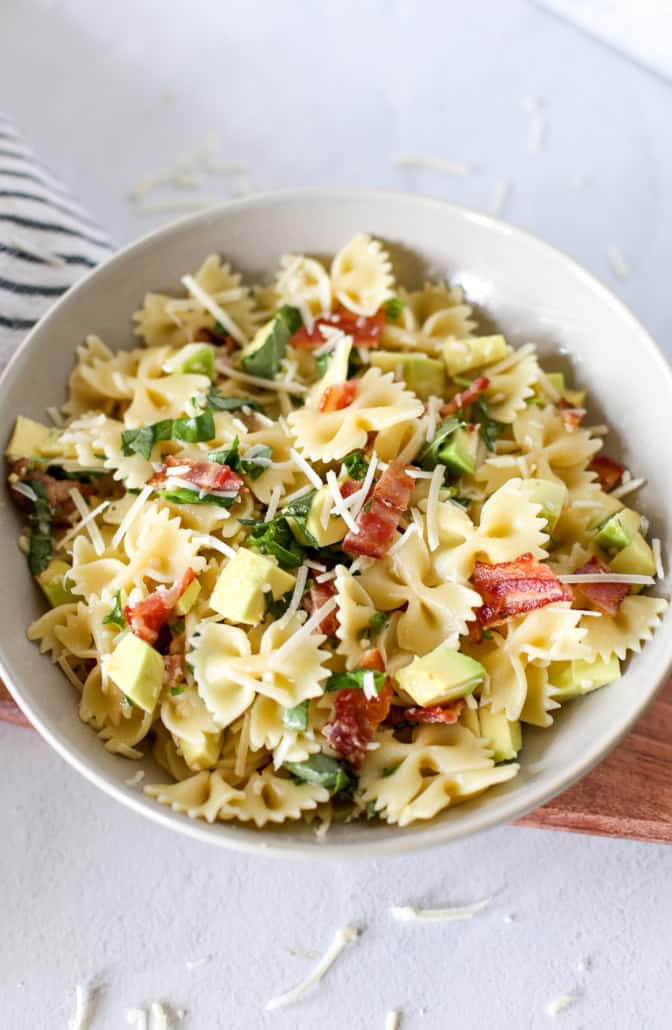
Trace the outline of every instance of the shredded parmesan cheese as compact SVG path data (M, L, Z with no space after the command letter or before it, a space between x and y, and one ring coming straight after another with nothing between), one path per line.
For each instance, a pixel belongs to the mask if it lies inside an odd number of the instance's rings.
M211 960L211 956L208 955L195 960L187 960L185 963L187 970L192 971L196 969L200 968L205 965Z
M393 544L389 549L388 554L393 555L397 553L414 533L418 532L417 524L413 521Z
M617 498L621 498L645 485L646 481L644 478L630 478L626 481L624 473L624 481L621 485L610 491L610 496Z
M137 771L134 775L124 780L124 783L129 786L135 786L139 784L144 778L145 774L142 769Z
M74 504L82 518L80 526L86 526L89 535L97 555L101 557L105 550L105 545L102 536L98 527L94 520L95 516L89 509L80 491L76 488L70 489L70 495ZM103 502L99 507L101 510L108 505Z
M595 574L583 573L576 573L574 574L560 575L557 577L560 582L565 584L598 583L604 584L615 583L637 585L652 585L654 581L653 577L644 575L635 574L599 573Z
M192 534L192 540L201 548L209 548L217 551L230 558L234 557L236 553L235 549L231 547L226 543L211 535L205 534Z
M318 575L316 578L316 583L324 583L336 578L337 574L336 569L331 569L322 574Z
M424 909L412 906L391 907L390 911L394 919L401 921L417 921L434 922L470 919L481 911L489 904L492 899L488 898L466 906L450 908L434 909Z
M60 428L65 425L64 419L59 409L53 405L45 409L48 416L54 425Z
M472 173L476 166L469 162L458 162L426 155L400 155L394 159L394 164L400 167L417 167L444 172L450 175L461 177L465 177Z
M653 538L651 542L652 549L656 566L656 574L658 578L664 578L665 573L662 558L661 540L657 538Z
M546 1005L545 1010L547 1014L554 1017L573 1004L578 1000L576 994L565 994L550 1002Z
M283 643L279 649L273 654L274 665L282 662L291 651L316 629L320 626L323 621L337 606L336 598L332 597L315 611L299 630Z
M271 522L276 515L283 488L281 484L276 484L273 488L270 495L267 509L264 518L265 523Z
M435 435L438 413L442 403L441 398L434 396L430 396L427 402L427 422L425 438L427 442L431 441Z
M127 1022L137 1030L147 1030L148 1024L146 1011L138 1008L130 1008L126 1010L125 1014Z
M351 513L341 494L335 471L332 469L327 472L326 478L328 488L334 502L334 512L341 516L348 527L354 534L358 534L360 531L355 519Z
M235 369L227 362L220 360L217 364L217 370L231 379L259 387L259 388L272 391L296 394L306 394L309 388L301 384L284 381L280 382L248 374ZM290 436L287 431L286 435Z
M320 477L310 465L294 448L290 448L289 453L294 462L303 473L312 485L317 489L321 489L324 485Z
M20 479L11 483L12 489L34 503L38 500L37 495L34 489L27 483L22 482Z
M298 568L295 584L290 602L286 611L278 621L280 625L284 627L288 624L294 613L298 611L304 592L308 575L308 571L307 566L303 565Z
M438 464L433 471L428 494L426 513L427 537L428 546L430 551L436 550L439 545L438 514L439 514L439 493L444 481L446 470L445 466Z
M359 491L347 499L346 503L351 502L348 506L354 519L357 518L366 501L373 482L378 462L377 455L373 451L371 458L366 474ZM352 502L354 498L354 505Z
M109 506L110 500L103 501L94 509L90 511L86 508L86 505L82 497L84 507L88 513L77 523L70 528L64 535L58 543L57 547L60 549L83 528L88 525L104 510ZM104 544L98 530L98 533L102 548L100 552L96 546L96 552L99 556L104 550ZM81 494L77 491L78 494L81 498ZM78 505L78 510L81 510Z
M401 1012L398 1010L387 1012L385 1024L385 1030L400 1030L401 1024Z
M152 493L152 486L145 485L135 499L126 513L112 539L111 546L113 550L117 549L121 543L133 522Z
M77 984L75 991L75 1013L73 1017L69 1022L69 1026L70 1030L87 1030L90 1023L91 1011L91 992L81 984Z
M356 927L346 926L338 931L332 943L311 974L301 983L284 994L270 1000L265 1007L267 1011L272 1011L294 1003L302 998L308 990L322 979L348 944L359 936L359 931Z
M192 275L184 275L181 280L189 292L227 331L239 344L245 345L247 341L245 335L226 310L219 305L197 282Z
M373 671L367 669L363 676L362 687L364 695L368 700L375 700L377 697L377 691L375 685L375 679Z
M167 1014L162 1004L156 1001L153 1001L150 1006L150 1010L152 1022L152 1030L168 1030Z
M234 772L237 777L243 777L245 774L245 768L249 745L251 712L249 708L245 713L236 751L235 759ZM258 684L256 684L255 691L258 687Z

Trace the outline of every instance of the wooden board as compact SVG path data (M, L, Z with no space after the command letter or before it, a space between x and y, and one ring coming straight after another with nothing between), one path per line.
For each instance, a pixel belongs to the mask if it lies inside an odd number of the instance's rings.
M667 843L672 843L672 681L664 687L635 728L615 751L571 789L519 821L521 825ZM28 726L27 721L0 682L0 719Z

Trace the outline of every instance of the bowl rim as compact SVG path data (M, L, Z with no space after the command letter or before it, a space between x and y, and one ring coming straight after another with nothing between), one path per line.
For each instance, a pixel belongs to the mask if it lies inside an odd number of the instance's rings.
M369 836L359 841L309 840L274 837L274 833L226 823L205 824L164 806L109 776L97 767L94 760L78 756L60 731L41 719L10 674L0 632L0 675L14 699L38 732L62 758L92 784L137 813L193 839L240 852L283 858L344 859L392 856L451 843L521 818L569 788L598 764L622 740L655 697L672 670L671 659L655 678L655 686L637 700L626 718L615 726L611 723L595 741L589 753L576 758L557 779L528 803L502 798L490 810L478 810L478 799L460 807L469 809L471 825L454 827L446 817L415 828L411 833L402 832L375 841ZM283 202L319 200L334 205L356 201L391 201L429 211L437 208L510 237L539 252L559 259L629 326L666 382L672 397L672 369L659 345L637 316L600 278L592 273L570 255L532 233L486 213L436 197L392 190L323 187L270 191L225 202L179 218L146 233L112 253L74 283L36 323L14 353L0 376L0 404L11 396L11 376L48 323L72 297L86 290L104 270L159 244L164 239L192 231L233 211L257 210Z

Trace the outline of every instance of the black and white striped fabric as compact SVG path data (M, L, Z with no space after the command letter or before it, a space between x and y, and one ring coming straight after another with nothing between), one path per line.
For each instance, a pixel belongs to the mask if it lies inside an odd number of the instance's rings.
M65 188L31 151L13 128L8 118L0 113L0 367L5 365L19 342L62 293L87 271L109 255L113 246L108 237L70 196Z

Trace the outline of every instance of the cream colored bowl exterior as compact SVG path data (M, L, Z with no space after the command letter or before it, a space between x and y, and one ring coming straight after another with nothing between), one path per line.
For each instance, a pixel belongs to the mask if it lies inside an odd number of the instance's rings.
M195 268L211 251L223 254L253 282L267 278L284 252L330 255L358 231L382 237L391 247L399 279L404 285L418 285L435 275L461 283L472 301L482 306L515 345L534 340L550 367L571 369L577 382L590 388L591 421L609 421L615 430L607 448L649 482L638 498L666 552L672 492L666 428L672 406L672 377L667 362L643 327L614 295L571 259L522 231L484 215L431 199L391 193L325 190L272 194L250 198L181 220L124 249L74 287L31 332L0 381L0 438L7 440L16 413L42 418L45 407L62 401L76 346L88 332L98 333L112 349L133 346L130 317L148 290L174 291L182 274ZM527 730L519 777L472 802L445 812L437 820L402 830L382 824L334 826L322 843L306 825L261 831L232 824L209 825L172 812L124 782L139 766L107 752L92 730L79 721L74 689L25 636L26 627L44 607L16 544L19 520L5 492L0 510L0 576L5 600L0 628L0 671L16 699L45 739L91 782L144 815L200 839L228 847L278 854L336 858L391 854L451 841L521 816L551 798L589 770L618 742L649 702L672 665L671 613L641 655L633 657L622 680L563 709L551 730ZM147 759L145 783L165 782L165 774ZM657 590L668 594L667 580Z

